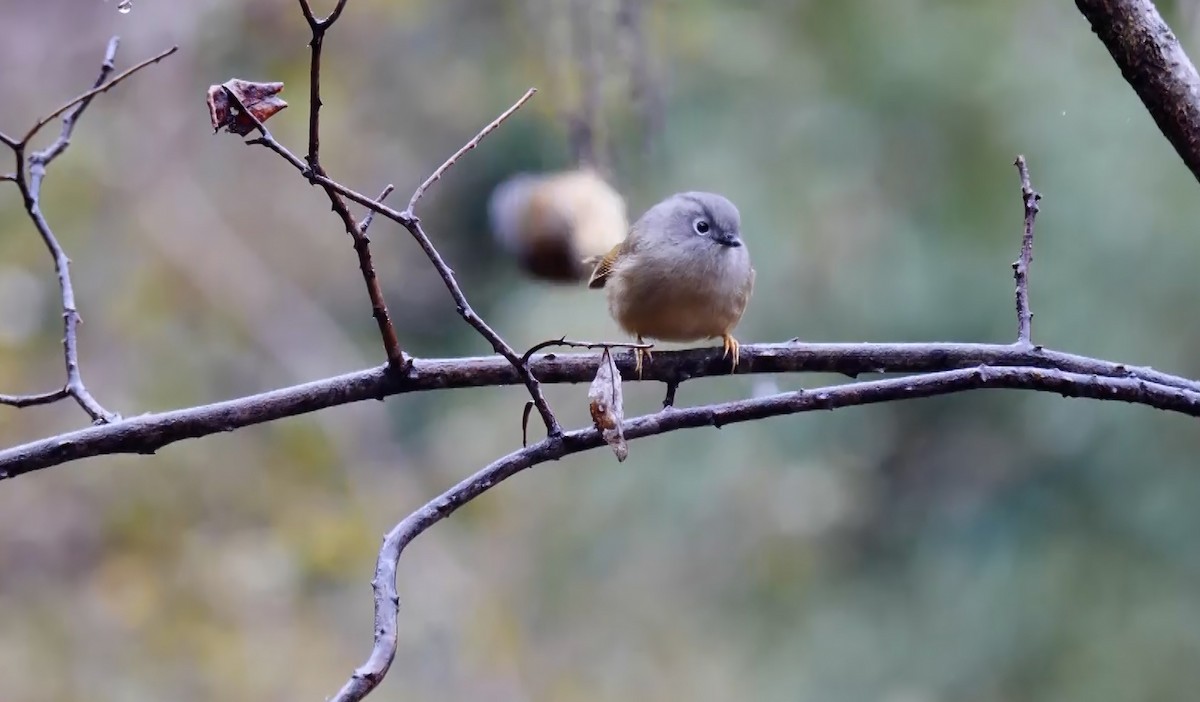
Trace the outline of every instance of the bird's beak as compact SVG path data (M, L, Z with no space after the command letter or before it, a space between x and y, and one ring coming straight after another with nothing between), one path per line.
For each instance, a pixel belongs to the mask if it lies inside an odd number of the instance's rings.
M713 237L713 240L720 245L733 248L742 246L742 241L736 234L722 233Z

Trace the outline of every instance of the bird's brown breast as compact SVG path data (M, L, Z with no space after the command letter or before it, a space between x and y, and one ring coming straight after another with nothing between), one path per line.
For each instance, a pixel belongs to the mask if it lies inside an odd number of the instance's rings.
M713 266L703 267L684 265L662 266L657 269L651 264L634 265L630 263L616 266L608 285L610 312L619 325L629 333L660 340L685 342L721 336L732 331L744 312L752 291L754 274L746 258L731 258Z

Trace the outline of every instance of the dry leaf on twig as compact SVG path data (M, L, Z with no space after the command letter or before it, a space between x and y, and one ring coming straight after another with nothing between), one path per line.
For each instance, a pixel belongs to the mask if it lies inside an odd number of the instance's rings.
M223 84L210 86L207 93L207 102L213 127L216 132L225 127L229 132L244 136L255 129L255 123L238 106L238 102L260 122L264 122L281 110L287 107L287 103L277 96L285 85L281 82L273 82L267 83L230 79Z
M600 431L605 442L611 447L619 462L624 460L628 454L627 444L623 435L623 401L620 375L609 349L605 348L602 353L600 366L588 392L590 414L596 428Z

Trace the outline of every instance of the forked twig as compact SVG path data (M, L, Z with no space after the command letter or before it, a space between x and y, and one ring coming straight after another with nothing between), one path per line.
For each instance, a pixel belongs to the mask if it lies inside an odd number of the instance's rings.
M66 381L62 389L34 395L0 395L0 404L17 407L47 404L72 396L95 423L106 423L118 420L120 416L105 409L92 395L84 383L79 363L77 329L81 321L77 308L69 267L70 261L41 210L41 192L49 164L67 149L77 121L96 96L109 90L139 71L175 53L179 47L173 47L130 68L112 78L120 38L115 36L108 41L99 74L92 87L37 121L19 141L0 133L0 142L12 149L16 163L15 171L0 180L14 183L20 191L25 209L53 259L60 290L63 325L63 347ZM44 149L25 155L29 143L43 127L59 116L63 117L59 136Z

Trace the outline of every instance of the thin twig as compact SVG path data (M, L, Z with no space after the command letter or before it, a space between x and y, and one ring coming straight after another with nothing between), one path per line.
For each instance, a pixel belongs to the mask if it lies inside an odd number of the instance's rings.
M666 382L666 390L662 406L665 409L674 407L677 392L680 385L681 381L677 379L673 379Z
M382 289L376 274L365 228L358 224L341 196L329 187L324 188L332 208L338 215L352 239L360 270L385 351L389 366L396 370L406 369L409 360L399 344L398 336L390 317ZM308 149L306 160L311 176L326 176L319 159L320 137L320 109L323 103L320 95L322 50L325 33L337 21L347 1L340 0L326 19L316 20L306 0L300 0L302 11L311 28L310 55L310 104ZM264 137L270 137L261 124L257 122Z
M456 280L452 271L442 258L421 226L419 219L413 217L404 225L414 237L435 267L456 304L456 310L462 318L490 343L493 349L511 363L524 383L543 421L549 437L556 437L562 434L562 428L549 405L542 390L539 382L526 363L519 358L513 348L474 311Z
M70 392L66 386L46 393L26 395L8 395L0 394L0 405L4 405L19 408L53 403L66 398L70 396Z
M309 0L298 0L303 14L311 29L316 29L319 25L319 21L315 16L308 1Z
M447 161L417 189L404 212L399 212L336 182L323 173L315 173L301 160L276 140L262 123L250 113L246 113L254 122L261 136L246 143L263 145L281 156L312 181L325 187L327 192L340 194L396 222L408 230L434 266L456 304L456 309L460 316L489 342L494 350L513 364L525 384L550 436L561 434L562 430L541 389L538 381L512 347L473 310L453 273L424 230L412 207L420 198L421 194L464 154L477 146L479 142L525 103L537 91L531 88L520 100L490 123ZM231 94L231 98L241 107L237 97Z
M1031 327L1032 315L1030 303L1028 275L1032 259L1034 228L1039 208L1040 193L1033 190L1026 161L1024 155L1018 155L1014 163L1018 171L1024 210L1023 229L1019 258L1012 264L1015 282L1015 301L1018 324L1018 344L1031 345Z
M411 217L415 217L415 208L417 203L429 188L441 178L464 154L478 146L481 140L497 128L536 94L537 89L531 87L518 101L480 131L477 135L458 150L426 179L414 192L407 206L406 213Z
M311 29L326 29L337 20L345 6L347 0L339 0L333 11L325 19L317 19L312 11L308 0L299 0L303 14Z
M650 343L618 342L600 342L569 340L564 337L547 340L534 345L521 356L521 363L527 363L534 353L553 346L588 349L606 349L617 348L640 349L651 349L654 345Z
M395 375L384 366L216 403L129 418L117 424L87 428L46 438L0 451L0 478L15 476L89 457L120 454L150 454L167 445L351 403L416 392L523 384L524 380L510 360L500 356L414 360L407 374ZM1034 367L1090 376L1102 392L1118 392L1107 389L1109 380L1141 382L1173 390L1200 394L1200 382L1149 369L1050 350L1004 344L934 343L890 343L814 344L744 344L740 351L739 373L837 373L852 377L873 373L924 373L981 366ZM659 351L652 366L644 368L643 382L668 382L728 375L728 363L719 347ZM600 353L557 354L530 358L529 367L543 384L590 383L598 372ZM624 355L614 358L625 382L639 381L632 358Z
M369 239L350 211L340 193L345 188L335 187L319 163L319 134L313 131L318 123L319 90L314 88L314 100L310 107L310 151L306 163L277 141L266 127L241 101L233 91L226 90L226 95L253 124L260 134L258 138L247 140L247 144L265 146L281 156L299 170L312 182L321 184L334 210L342 221L346 232L351 236L361 275L367 290L373 317L376 321L389 367L397 371L405 370L411 361L400 346L373 263ZM311 46L314 69L311 78L314 82L319 82L320 41ZM359 195L366 202L383 207L369 198ZM324 32L322 28L313 32Z
M1193 416L1200 415L1200 393L1168 388L1135 380L1110 379L1098 386L1094 376L1024 367L992 368L982 366L918 376L860 382L646 415L624 422L624 438L631 440L688 428L713 427L785 415L941 395L977 389L996 388L1045 390L1067 396L1132 402L1184 412ZM405 548L420 534L497 485L527 468L605 445L601 434L595 427L568 432L558 441L544 440L499 459L448 490L403 519L385 536L372 582L374 605L374 645L366 662L355 671L333 700L337 702L351 702L362 699L382 681L397 653L399 600L396 584L397 563Z
M99 74L92 87L35 124L19 143L5 136L4 143L12 148L17 162L17 169L12 178L21 193L25 208L53 259L61 293L64 333L63 338L64 360L67 378L62 394L48 393L37 396L35 404L41 404L68 396L73 397L95 423L115 422L120 416L108 411L90 394L83 380L79 364L77 329L81 319L78 313L69 268L69 259L59 243L41 209L40 197L49 164L67 149L77 121L96 95L106 91L136 72L173 54L178 48L173 47L111 78L120 38L114 36L108 41ZM59 137L44 149L29 155L27 176L24 160L29 141L50 121L64 114Z
M305 163L268 135L246 142L250 144L260 144L274 151L281 156L317 184L331 189L342 196L406 227L416 218L406 212L400 211L378 202L371 197L349 188L325 175L310 175Z
M321 23L327 28L337 21L346 5L347 0L338 0L338 1L334 9Z
M366 235L368 229L372 223L376 213L373 211L368 211L359 226L359 230L361 234ZM388 184L376 199L379 202L383 202L394 190L394 184Z
M324 175L316 175L311 178L316 182L398 223L409 231L436 269L455 302L458 313L492 345L493 350L502 355L517 368L523 379L550 435L561 433L561 429L539 387L536 378L521 363L514 350L473 310L456 280L452 270L445 262L421 226L418 218L409 212L399 212L355 191L349 189ZM308 170L305 164L274 138L261 122L255 120L261 136L246 143L264 145L281 156L304 174Z
M50 228L41 210L39 202L40 187L44 177L44 167L34 166L31 170L31 179L28 189L24 188L27 200L27 210L53 259L61 293L61 303L64 331L63 341L64 359L67 377L66 387L69 393L91 418L95 422L111 422L120 419L119 415L110 412L100 405L86 388L79 365L77 329L81 319L77 309L69 268L69 259Z
M79 100L74 109L67 113L63 119L59 137L53 143L43 150L32 154L30 158L30 171L36 170L39 166L43 169L48 165L69 146L71 136L77 119L90 104L95 97L95 93ZM119 36L113 36L109 41L101 67L99 75L93 85L93 90L104 85L109 76L115 68L115 60L120 41ZM26 138L27 144L31 135Z
M309 133L307 160L315 172L321 172L319 161L319 150L320 138L319 115L323 103L320 96L320 86L321 60L324 37L326 32L336 22L344 7L347 0L339 0L335 8L327 18L320 20L316 19L307 0L299 0L303 15L310 26L311 38L309 45L311 50L310 69L310 100Z
M38 120L35 124L25 135L19 143L26 144L47 124L68 110L80 103L89 100L98 94L106 92L137 72L168 57L178 51L178 46L174 46L169 49L134 66L119 74L106 83L97 86L79 95L55 110L45 117Z
M90 104L99 89L114 84L116 80L105 83L114 68L115 55L119 46L119 38L115 36L109 40L99 74L91 90L76 101L63 118L60 136L45 149L32 154L29 159L29 182L27 188L19 179L17 184L25 198L27 211L53 258L60 287L64 330L63 343L67 379L66 388L94 422L111 422L119 419L119 415L109 412L99 404L87 389L79 366L77 328L81 320L76 304L69 269L69 259L53 233L41 210L40 195L48 165L68 148L76 121ZM44 125L37 125L26 137L26 143ZM166 56L168 52L135 68L147 66ZM122 75L132 75L135 69L131 69Z

